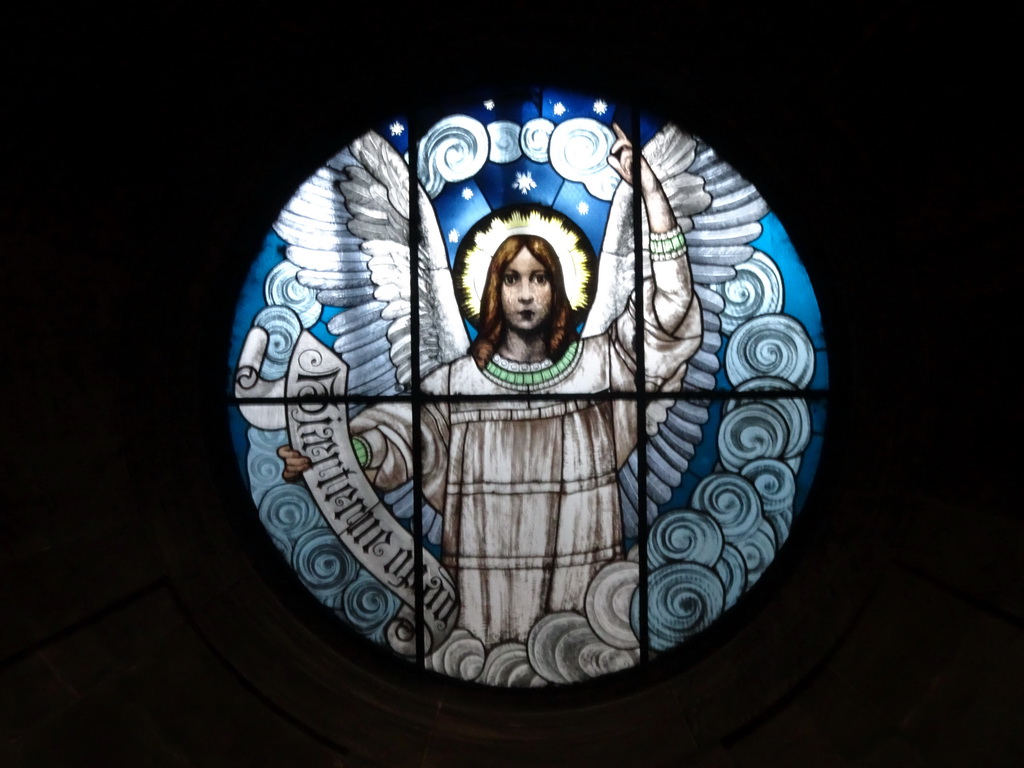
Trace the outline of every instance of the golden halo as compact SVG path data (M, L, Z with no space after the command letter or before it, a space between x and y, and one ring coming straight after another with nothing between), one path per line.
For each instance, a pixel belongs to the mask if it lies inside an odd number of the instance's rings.
M562 270L566 294L573 311L583 310L589 302L588 287L590 279L590 257L578 234L564 224L568 220L554 211L546 213L534 209L527 211L514 211L504 216L495 216L487 227L477 232L462 261L462 270L458 276L462 291L462 304L471 323L478 318L488 270L493 255L504 240L511 236L523 234L539 236L550 243L559 259Z

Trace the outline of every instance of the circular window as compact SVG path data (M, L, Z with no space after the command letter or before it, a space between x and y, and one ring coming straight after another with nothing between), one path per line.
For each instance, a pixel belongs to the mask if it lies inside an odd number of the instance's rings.
M686 643L730 610L771 565L800 513L820 457L828 368L819 312L808 278L781 224L757 190L701 139L651 113L582 93L538 87L452 101L440 109L393 117L351 141L304 182L275 220L240 295L229 357L232 431L240 465L259 520L302 584L353 631L423 669L489 686L526 687L576 683L636 666Z

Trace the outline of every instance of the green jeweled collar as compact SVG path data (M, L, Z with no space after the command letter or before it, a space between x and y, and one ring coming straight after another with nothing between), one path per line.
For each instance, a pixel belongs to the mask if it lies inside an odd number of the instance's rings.
M513 389L525 391L549 387L565 379L575 367L581 347L579 341L573 341L557 362L550 362L546 365L507 362L498 356L498 362L492 357L483 370L484 375L492 381ZM498 363L504 361L506 367Z

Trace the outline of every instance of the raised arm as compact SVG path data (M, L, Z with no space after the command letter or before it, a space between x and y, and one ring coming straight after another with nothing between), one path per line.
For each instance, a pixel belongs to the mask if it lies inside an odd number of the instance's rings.
M640 159L640 190L647 213L647 223L650 229L650 253L653 284L645 292L645 303L649 302L648 317L661 329L672 337L689 336L692 332L687 321L693 302L693 281L690 274L690 266L686 256L686 243L661 183L641 154ZM612 147L607 163L633 187L633 145L619 126L611 124L617 138ZM653 318L649 313L653 309Z
M684 239L661 183L641 153L640 160L640 188L646 210L650 234L650 253L652 264L652 284L645 285L645 313L662 331L675 338L682 338L700 334L700 311L694 307L692 280ZM612 146L608 162L629 185L633 186L633 146L620 127L612 123L618 140Z

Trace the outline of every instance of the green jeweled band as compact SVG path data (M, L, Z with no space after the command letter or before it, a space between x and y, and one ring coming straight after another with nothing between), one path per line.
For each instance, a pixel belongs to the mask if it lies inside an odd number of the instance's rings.
M549 367L536 371L520 371L516 372L505 370L490 360L485 369L488 375L495 379L514 387L533 387L551 382L567 370L573 362L579 347L579 342L572 342L560 360Z
M365 468L369 466L371 455L371 451L369 445L362 439L355 436L351 438L351 444L358 463L361 468Z
M677 224L674 228L664 233L651 233L650 239L655 242L660 242L672 239L682 234L681 227Z
M687 251L686 251L685 243L682 247L663 253L656 253L652 251L651 256L652 261L657 262L664 262L677 260L685 256Z
M685 241L681 230L678 226L666 233L652 233L650 237L650 251L652 259L656 261L672 260L680 257L686 253Z
M650 254L653 261L671 261L683 257L686 253L686 244L681 230L678 226L666 233L652 233L650 237Z

